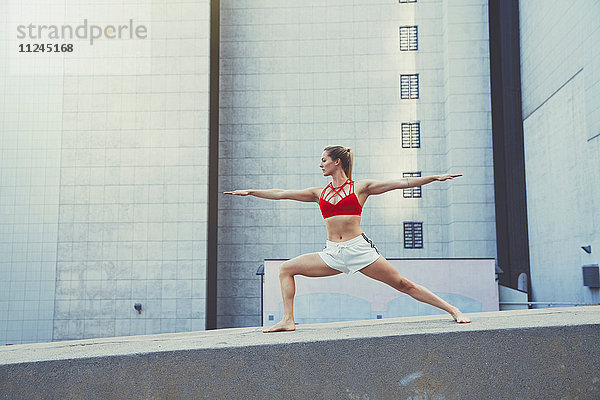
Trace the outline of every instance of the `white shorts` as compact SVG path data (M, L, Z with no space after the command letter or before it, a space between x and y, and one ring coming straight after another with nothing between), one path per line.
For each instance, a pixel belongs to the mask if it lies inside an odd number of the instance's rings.
M334 242L327 240L325 249L317 253L327 265L332 268L347 274L355 273L361 269L375 262L381 256L372 241L363 233L360 235L347 241L341 242Z

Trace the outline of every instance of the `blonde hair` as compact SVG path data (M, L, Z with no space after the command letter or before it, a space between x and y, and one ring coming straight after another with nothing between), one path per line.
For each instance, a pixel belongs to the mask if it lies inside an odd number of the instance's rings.
M352 149L349 147L344 147L339 145L337 146L327 146L324 150L335 162L338 158L341 162L343 170L349 179L352 179L353 153Z

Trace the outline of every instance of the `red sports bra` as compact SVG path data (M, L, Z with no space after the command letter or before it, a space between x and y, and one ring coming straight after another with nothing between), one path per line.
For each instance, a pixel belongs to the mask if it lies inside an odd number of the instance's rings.
M361 215L362 208L354 191L354 181L349 179L339 188L334 188L331 182L324 188L319 199L319 205L324 219L338 215ZM336 204L333 204L329 201L333 199L337 196L341 198ZM346 192L346 186L348 185L347 190Z

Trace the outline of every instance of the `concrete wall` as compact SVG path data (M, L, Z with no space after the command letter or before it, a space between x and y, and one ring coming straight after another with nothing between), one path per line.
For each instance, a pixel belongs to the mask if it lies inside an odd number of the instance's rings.
M562 398L597 399L600 395L599 307L514 311L472 314L473 323L459 325L439 316L311 325L300 325L294 333L264 334L255 328L226 329L215 331L11 346L0 348L0 399L36 399L69 398L106 399L194 398L293 399L321 398L380 399L552 399Z
M367 277L362 273L348 275L344 274L317 279L301 276L295 277L296 289L294 304L294 320L300 324L390 318L425 315L445 314L445 311L418 301L383 283ZM498 311L499 304L498 287L496 280L494 259L389 259L390 263L406 278L426 287L451 304L456 306L464 313ZM283 305L278 274L283 260L264 260L264 286L263 325L269 327L283 318Z
M207 183L209 1L118 6L76 1L66 5L28 4L11 0L0 5L0 14L10 22L2 25L2 36L11 39L0 41L3 56L0 70L0 344L204 329L205 305L205 259ZM100 40L91 45L85 40L65 40L75 46L73 54L16 54L18 44L38 41L15 40L16 25L32 23L80 26L86 18L89 24L124 24L130 19L147 27L148 38L141 40ZM138 315L132 305L142 303L143 313Z
M491 140L486 1L431 1L406 4L376 1L309 1L302 4L261 0L243 1L221 1L220 189L263 188L295 189L328 184L318 169L320 152L328 144L351 146L355 152L354 179L385 179L401 177L403 172L420 171L423 176L447 172L460 172L466 176L450 183L434 183L423 188L422 199L404 199L401 191L370 198L365 206L362 222L365 231L386 257L481 257L496 258L491 157ZM218 327L255 326L260 322L260 289L255 272L265 258L288 258L322 249L326 235L317 205L252 198L224 197L219 202L219 244ZM403 221L424 222L424 249L403 249ZM401 145L401 122L421 121L421 149L403 149ZM420 99L400 100L399 75L419 73ZM399 51L399 26L418 25L419 51Z
M600 56L598 45L600 38L600 3L589 0L558 2L551 7L544 1L520 1L521 61L523 119L525 146L528 213L533 300L548 301L600 302L600 291L583 286L581 265L600 263L600 233L598 229L600 224L600 135ZM592 244L592 255L585 254L579 247Z

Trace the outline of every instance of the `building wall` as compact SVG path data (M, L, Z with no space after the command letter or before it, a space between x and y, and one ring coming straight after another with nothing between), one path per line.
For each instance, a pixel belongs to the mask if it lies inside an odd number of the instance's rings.
M87 18L90 24L120 24L131 18L147 27L147 40L99 41L90 47L85 41L73 40L76 52L24 59L14 54L15 42L0 41L3 55L0 64L0 136L0 343L16 343L204 329L208 147L209 0L191 3L157 3L103 7L80 1L49 10L44 4L27 7L14 0L0 6L0 15L9 16L10 28L19 23L81 24ZM133 303L142 303L142 315L134 311ZM2 32L2 37L14 37L14 30Z
M53 331L54 296L59 208L63 85L62 77L29 76L10 73L14 48L9 45L7 25L3 24L2 33L0 67L0 90L2 94L0 112L0 289L0 344L51 340ZM9 6L3 3L0 7L0 13L5 19L9 14ZM40 64L32 59L31 64Z
M496 258L496 240L491 112L488 9L487 1L471 0L467 1L443 1L444 75L443 85L444 97L445 145L445 164L449 172L464 172L464 177L443 187L446 192L445 211L448 235L444 257L487 257Z
M401 191L370 197L364 208L362 226L385 257L495 257L495 238L491 141L487 1L432 1L403 4L393 1L318 2L230 1L221 1L220 191L245 188L272 188L293 189L327 185L317 166L324 146L337 143L355 149L354 179L388 179L401 177L403 172L421 171L423 176L448 172L463 173L464 177L452 182L433 183L423 188L422 199L404 199ZM265 258L288 258L322 249L327 235L316 204L223 196L219 202L218 327L253 326L260 324L260 278L254 274ZM422 249L403 249L403 221L424 222L424 245ZM401 122L421 122L421 149L404 149L401 145ZM400 100L399 75L419 73L420 97L416 100ZM399 26L418 25L419 51L399 52Z
M0 211L0 341L13 343L204 329L207 204L209 1L101 8L78 2L76 7L53 6L51 13L41 5L25 6L12 1L0 6L9 23L42 23L121 22L131 17L148 25L149 37L145 42L123 42L121 53L98 41L93 48L77 42L78 49L90 51L46 59L7 57L0 61L1 108ZM422 199L405 199L400 191L368 199L362 225L384 255L391 257L495 257L490 123L486 7L484 0L432 1L404 4L393 1L329 2L308 1L299 6L286 1L221 1L221 55L220 190L247 187L302 188L327 184L317 167L323 146L338 143L355 148L355 179L388 179L419 170L425 175L456 171L465 175L459 180L425 186ZM316 204L221 197L219 205L219 327L259 325L260 319L260 280L254 273L265 258L288 258L322 249L326 232ZM403 221L424 222L424 249L403 249ZM398 27L405 25L419 25L419 52L399 52ZM399 74L420 73L420 99L399 100ZM421 149L401 148L401 122L421 122ZM2 50L15 48L16 42L1 41ZM144 309L139 316L132 307L139 301Z
M296 290L294 304L294 318L298 324L310 324L345 321L390 318L425 315L446 314L443 310L418 301L391 287L359 273L350 275L341 274L319 279L301 276L296 277ZM426 287L451 304L455 305L464 313L469 313L499 311L499 304L494 259L429 259L389 259L391 265L403 276ZM265 282L264 286L263 323L266 328L283 318L283 304L278 273L283 260L265 260Z
M525 141L527 192L533 301L550 301L596 302L600 300L598 289L590 289L583 286L581 265L599 263L600 235L600 209L598 199L600 195L600 76L600 55L598 44L600 37L600 5L597 1L581 0L570 2L559 2L550 7L544 1L520 1L521 61L523 121ZM582 252L581 246L592 244L592 255Z

